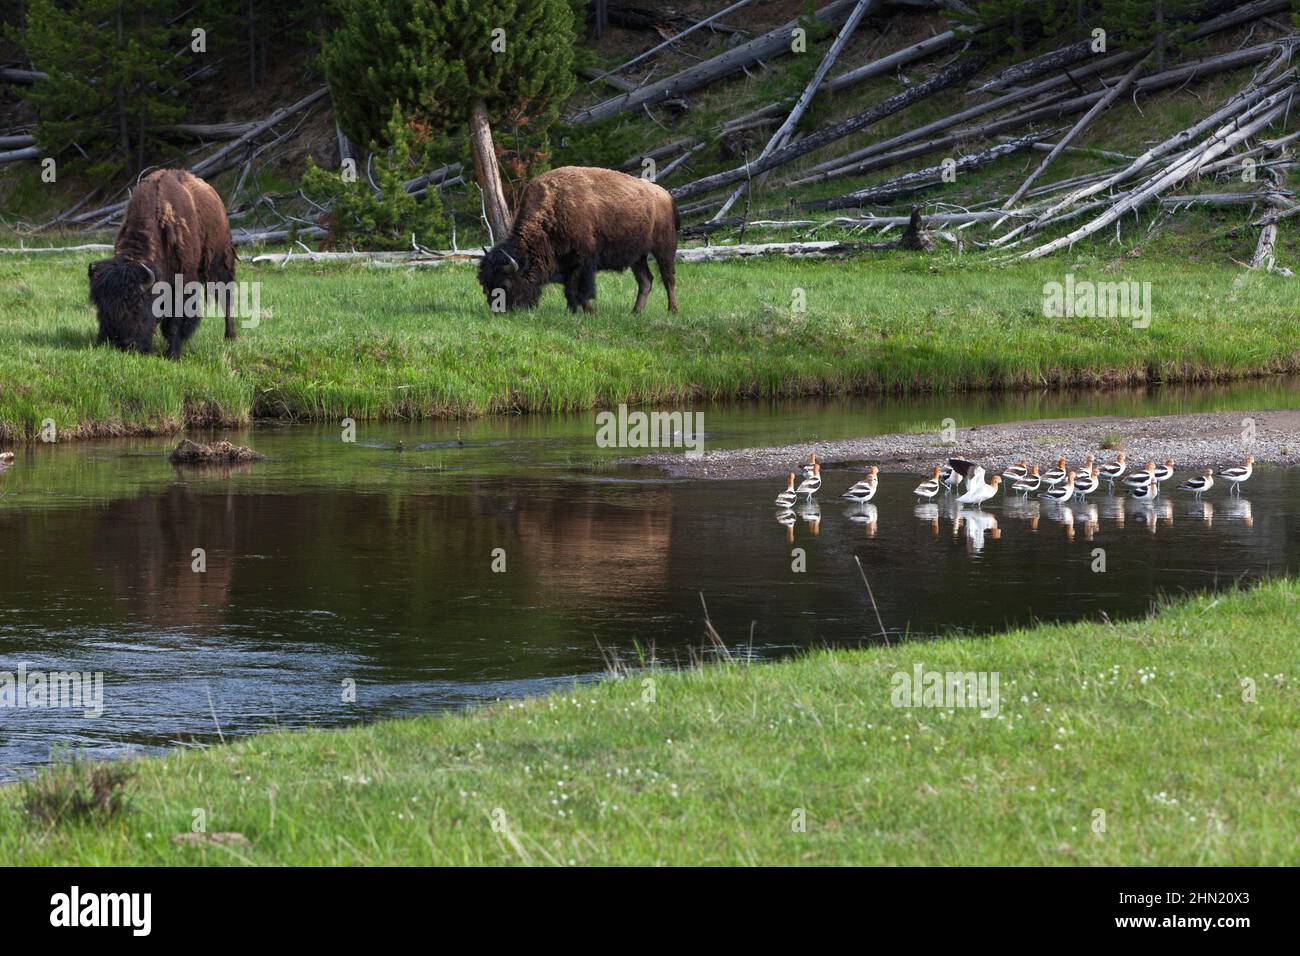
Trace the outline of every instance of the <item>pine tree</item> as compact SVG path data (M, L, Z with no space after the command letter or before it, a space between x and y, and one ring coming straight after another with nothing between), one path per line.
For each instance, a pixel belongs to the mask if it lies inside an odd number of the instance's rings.
M169 22L171 14L167 0L70 0L31 0L24 31L19 38L34 69L48 73L50 79L38 82L23 94L39 112L38 138L47 154L55 156L72 148L90 164L92 174L104 175L114 170L139 171L166 149L157 137L160 127L177 121L184 113L181 72L191 35L182 25Z
M499 240L509 229L510 215L504 199L492 133L493 123L543 130L557 117L559 107L573 90L574 18L571 0L336 0L337 27L325 38L320 60L344 131L352 141L383 147L385 126L397 105L410 123L426 125L438 133L457 136L467 130L491 231Z

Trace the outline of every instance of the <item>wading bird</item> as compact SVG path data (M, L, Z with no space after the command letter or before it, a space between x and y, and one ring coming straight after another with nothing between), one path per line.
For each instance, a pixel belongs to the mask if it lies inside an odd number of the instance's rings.
M1100 477L1107 481L1109 486L1113 491L1113 486L1115 481L1122 477L1126 469L1125 455L1122 451L1117 454L1115 462L1106 464L1100 468Z
M914 493L917 497L929 500L935 498L938 494L942 485L940 474L941 470L940 466L935 465L933 469L932 477L928 480L922 482L914 489Z
M1095 491L1099 484L1099 468L1094 465L1090 467L1089 472L1080 476L1076 477L1074 488L1075 495L1082 501L1086 495Z
M842 494L842 498L849 499L860 505L865 505L874 497L878 484L878 466L872 465L866 478L856 483Z
M1026 497L1032 492L1038 491L1042 483L1042 478L1039 470L1039 466L1033 465L1029 474L1012 485L1012 489L1021 493Z
M788 511L793 507L797 500L797 495L795 489L795 474L791 471L788 475L788 482L787 489L779 494L775 500L775 504L777 508Z
M808 461L800 466L800 470L804 478L813 477L815 467L817 463L815 450L809 454Z
M1021 459L1018 463L1007 468L1002 474L1004 480L1013 483L1022 479L1028 475L1028 464L1027 460Z
M802 480L795 490L797 495L806 495L810 501L821 487L822 481L820 474L820 464L814 463L812 466L812 474Z
M1158 490L1157 484L1154 479L1155 469L1155 460L1149 460L1144 470L1131 473L1128 477L1123 479L1123 484L1133 490L1146 489L1147 493L1139 497L1154 497Z
M982 479L982 469L978 469L980 480L976 483L973 479L968 480L969 490L957 499L960 504L973 504L982 509L983 503L996 495L1001 481L1001 476L995 476L986 484Z
M1199 499L1204 492L1209 490L1214 485L1213 470L1208 468L1203 471L1201 476L1189 479L1179 486L1179 490L1195 492L1195 497Z
M1222 470L1220 474L1221 478L1231 483L1230 493L1240 493L1240 484L1250 479L1253 472L1253 456L1248 455L1242 466L1234 466Z
M1055 486L1060 484L1067 478L1067 472L1065 468L1065 457L1059 457L1055 467L1042 475L1042 483L1049 486Z
M1046 498L1055 502L1062 503L1073 497L1076 476L1076 472L1069 470L1064 481L1046 489L1040 494L1040 498Z

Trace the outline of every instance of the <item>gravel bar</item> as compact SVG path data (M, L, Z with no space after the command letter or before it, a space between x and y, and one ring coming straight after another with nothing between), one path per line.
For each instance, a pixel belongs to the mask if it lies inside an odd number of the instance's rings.
M1132 466L1141 467L1149 459L1173 458L1178 470L1235 465L1249 452L1259 464L1300 465L1300 409L1250 412L1209 413L1137 418L1105 416L1001 423L958 428L956 443L944 443L938 433L876 435L861 438L771 447L713 451L692 459L679 452L657 453L625 459L623 463L655 467L673 477L734 480L782 476L816 449L819 461L827 465L878 465L883 472L927 474L931 466L957 455L999 470L1023 458L1043 466L1052 466L1060 455L1076 466L1090 453L1107 462L1122 448ZM1249 421L1254 423L1253 441L1244 441Z

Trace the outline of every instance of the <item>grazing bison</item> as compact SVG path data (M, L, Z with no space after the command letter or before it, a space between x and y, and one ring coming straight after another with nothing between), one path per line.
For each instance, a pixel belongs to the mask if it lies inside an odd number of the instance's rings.
M673 199L663 188L643 179L603 168L561 167L538 176L523 191L510 236L493 249L486 250L477 274L491 307L534 307L546 281L562 282L569 309L592 311L596 294L595 275L598 270L632 269L639 289L633 312L643 310L653 284L647 256L654 256L666 290L670 310L676 313L675 282L675 256L680 219Z
M160 316L169 358L179 358L182 345L193 334L200 320L198 301L172 288L179 275L181 283L221 283L215 289L223 307L226 339L236 338L233 315L235 255L225 208L218 194L204 181L182 170L169 169L153 172L140 181L132 195L115 242L114 257L89 265L90 298L97 308L100 343L109 342L123 350L151 351L155 326Z

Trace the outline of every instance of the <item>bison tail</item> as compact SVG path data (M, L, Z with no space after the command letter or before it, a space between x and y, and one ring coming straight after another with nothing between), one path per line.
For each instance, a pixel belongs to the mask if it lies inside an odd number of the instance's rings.
M673 219L675 231L680 231L681 225L680 213L675 199L670 197L670 202L672 203Z

